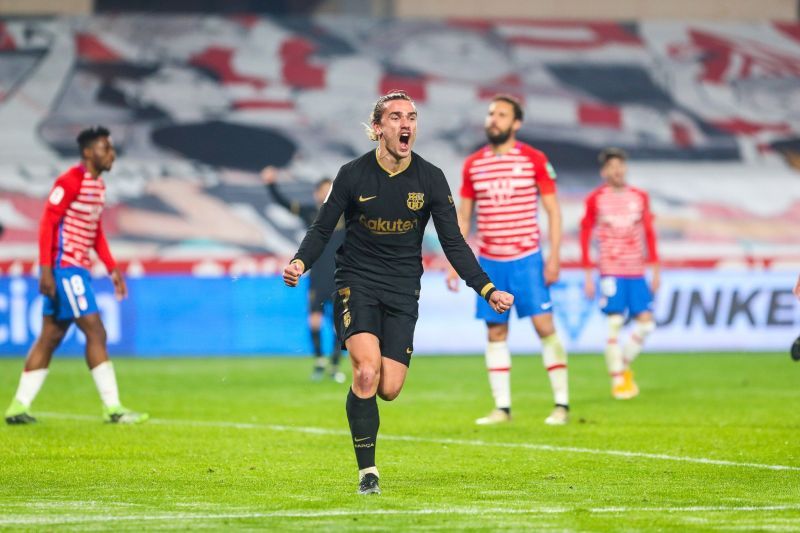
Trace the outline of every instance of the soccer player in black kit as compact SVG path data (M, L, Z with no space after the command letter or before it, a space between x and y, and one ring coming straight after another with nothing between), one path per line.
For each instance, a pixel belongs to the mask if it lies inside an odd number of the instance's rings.
M376 151L371 151L341 167L329 195L291 263L284 269L283 278L287 286L294 287L303 273L311 267L322 251L343 212L346 224L345 241L336 254L336 295L334 311L337 334L349 351L353 370L353 383L347 397L346 411L359 470L359 494L380 493L378 471L375 465L375 449L379 423L376 395L387 401L395 400L403 387L413 351L413 336L418 314L418 299L422 272L421 245L426 224L432 216L444 252L459 275L499 313L507 311L513 304L513 296L494 287L461 235L451 193L443 172L411 151L416 135L417 112L412 99L401 90L383 95L375 104L366 129L370 139L380 143Z

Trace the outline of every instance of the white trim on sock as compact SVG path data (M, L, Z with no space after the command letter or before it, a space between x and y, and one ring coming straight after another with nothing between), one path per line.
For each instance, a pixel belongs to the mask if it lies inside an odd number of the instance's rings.
M42 386L48 373L48 368L27 371L23 371L20 377L18 388L14 398L26 407L30 407L33 401L36 397Z
M91 369L91 373L93 377L102 402L106 407L111 408L120 406L119 396L116 378L113 366L111 361L106 361Z

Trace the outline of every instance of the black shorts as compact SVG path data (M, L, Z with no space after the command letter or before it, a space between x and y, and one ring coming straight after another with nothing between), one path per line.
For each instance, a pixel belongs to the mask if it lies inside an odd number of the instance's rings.
M377 336L380 342L381 355L409 366L413 349L413 339L416 322L418 318L418 296L406 295L387 291L357 287L344 287L337 290L334 303L334 320L337 334L345 350L345 340L356 333L368 332Z

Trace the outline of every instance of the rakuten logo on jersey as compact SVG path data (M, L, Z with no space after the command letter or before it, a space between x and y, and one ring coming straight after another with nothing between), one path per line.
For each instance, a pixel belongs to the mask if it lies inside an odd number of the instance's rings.
M407 219L387 220L382 218L372 219L368 219L365 215L361 215L358 222L372 233L377 235L400 234L404 234L418 227L418 219Z

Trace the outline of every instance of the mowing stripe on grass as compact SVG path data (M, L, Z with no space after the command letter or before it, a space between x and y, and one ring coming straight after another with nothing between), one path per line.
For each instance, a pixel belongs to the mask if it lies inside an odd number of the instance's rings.
M780 471L800 471L800 467L796 466L730 461L699 457L669 455L665 454L607 449L600 449L542 444L486 441L482 440L441 438L380 434L381 440L484 447L492 447L587 454L634 458L639 458L722 466L761 469ZM238 429L250 429L323 435L350 436L349 431L345 430L310 427L219 421L207 421L152 419L148 423L159 425L183 425L203 427L222 427ZM41 415L78 420L99 420L95 416L55 413L40 413Z
M602 514L624 514L634 512L665 513L676 513L687 514L699 512L730 513L780 511L800 511L800 504L788 504L786 505L752 506L696 506L674 507L601 507L590 508L574 507L506 508L447 507L416 509L374 509L282 510L262 512L198 513L183 513L167 512L159 514L95 515L30 516L0 517L0 526L18 526L92 523L101 523L119 521L176 521L288 518L324 518L348 516L380 515L393 516L453 515L470 516L525 515L549 515L582 512Z

